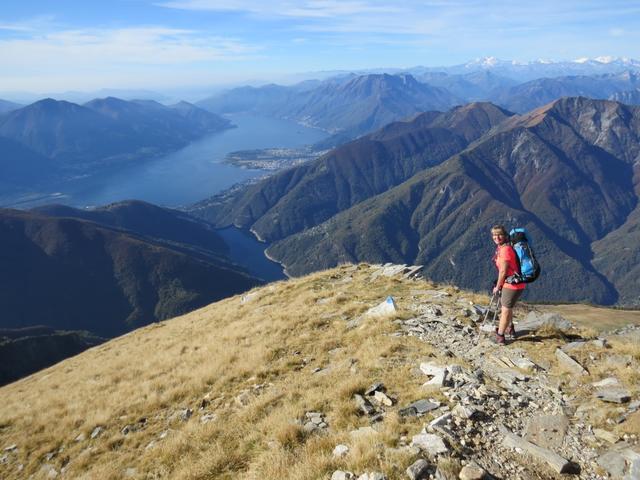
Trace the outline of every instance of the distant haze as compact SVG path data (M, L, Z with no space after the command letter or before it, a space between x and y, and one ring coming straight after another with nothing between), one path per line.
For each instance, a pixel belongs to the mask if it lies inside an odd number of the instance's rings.
M359 71L378 68L404 69L418 65L430 66L460 65L477 58L493 57L524 62L532 60L580 60L587 57L609 61L608 56L640 58L640 33L636 27L640 8L637 3L614 0L512 2L463 0L458 2L420 2L412 0L398 4L376 0L346 0L341 2L308 0L294 2L279 0L266 4L252 0L155 0L91 2L78 8L75 1L57 2L34 0L27 2L5 2L0 13L0 64L4 70L0 83L0 98L8 98L7 92L37 92L96 91L103 88L165 91L178 88L209 89L216 86L266 82L290 83L302 79L299 72Z

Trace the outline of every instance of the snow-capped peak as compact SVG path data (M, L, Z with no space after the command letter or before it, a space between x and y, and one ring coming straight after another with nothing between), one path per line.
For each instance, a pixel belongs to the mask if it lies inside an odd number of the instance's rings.
M598 58L597 56L594 60L598 62L607 64L610 63L620 60L622 60L620 58L611 56L599 56Z

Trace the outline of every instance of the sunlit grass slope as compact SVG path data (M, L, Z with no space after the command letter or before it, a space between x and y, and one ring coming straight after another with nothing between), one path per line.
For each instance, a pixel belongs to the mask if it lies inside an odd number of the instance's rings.
M0 390L0 457L9 446L6 462L0 464L0 478L46 478L54 469L61 478L97 479L138 478L189 478L304 479L329 478L333 470L383 471L392 479L405 477L404 470L415 458L405 450L395 449L401 437L418 434L425 419L399 419L397 409L423 397L438 397L439 393L422 391L423 376L416 369L420 361L442 355L414 337L392 335L398 328L394 320L412 318L438 288L454 294L446 299L448 315L459 313L471 301L484 301L484 297L398 276L373 275L377 270L365 264L338 268L256 289L246 295L229 298L184 316L145 327L90 350ZM367 418L359 414L352 396L378 380L384 383L388 392L399 400L378 426L381 433L354 439L348 432L370 424ZM298 421L311 411L323 412L329 427L324 434L307 433ZM399 311L393 316L379 319L362 315L385 299L388 294L395 298ZM347 457L335 460L331 451L339 443L349 443L351 451Z

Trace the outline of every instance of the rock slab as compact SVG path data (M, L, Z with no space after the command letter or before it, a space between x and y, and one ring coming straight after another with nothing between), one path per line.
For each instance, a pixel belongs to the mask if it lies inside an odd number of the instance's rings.
M540 447L510 432L504 432L503 445L508 448L518 448L524 451L533 457L548 464L556 473L566 473L570 470L571 466L570 462L554 452L545 448Z
M558 449L562 447L569 424L568 418L564 415L538 415L530 419L525 433L524 438L529 441L540 447L551 449Z

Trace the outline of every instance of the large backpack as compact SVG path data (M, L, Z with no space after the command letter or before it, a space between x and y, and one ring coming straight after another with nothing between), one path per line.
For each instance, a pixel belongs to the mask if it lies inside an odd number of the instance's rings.
M518 260L520 273L509 277L506 281L513 284L522 283L530 283L536 280L540 274L541 268L536 258L532 247L531 240L524 228L514 228L509 233L511 245L515 251Z

